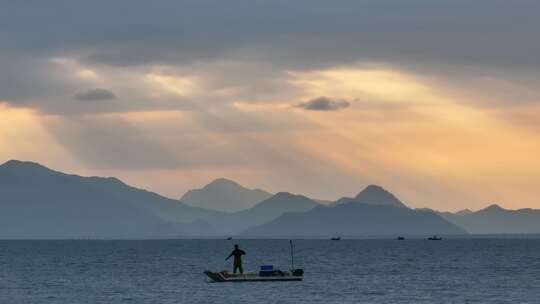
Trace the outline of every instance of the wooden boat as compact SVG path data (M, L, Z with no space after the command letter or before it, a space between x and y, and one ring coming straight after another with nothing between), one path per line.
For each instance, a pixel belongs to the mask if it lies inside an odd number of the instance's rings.
M434 236L428 238L428 240L442 240L442 237L438 237L434 235Z
M401 236L399 236L398 235L397 240L405 240L405 237Z
M271 274L261 274L261 272L253 272L241 274L232 274L226 271L217 272L213 272L208 270L204 272L211 280L213 282L261 282L284 281L303 281L303 269L295 269L291 271L283 271L277 270Z
M290 243L291 255L291 267L289 271L274 270L273 265L263 265L259 272L252 272L241 274L232 274L225 270L224 271L216 272L208 270L204 271L204 274L213 282L262 282L285 281L302 281L304 272L303 269L294 268L294 261L293 244L291 239Z
M332 237L331 240L336 241L342 240L341 239L341 237Z

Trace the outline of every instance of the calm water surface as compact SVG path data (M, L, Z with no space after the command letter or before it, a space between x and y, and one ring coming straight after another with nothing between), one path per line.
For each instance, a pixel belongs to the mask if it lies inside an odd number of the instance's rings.
M224 259L236 241L246 252L245 269L252 270L262 264L273 264L287 270L290 263L288 240L171 240L149 241L0 241L0 304L61 303L326 303L540 303L540 239L507 240L501 239L449 239L441 241L413 240L398 241L394 240L295 240L296 253L295 264L305 269L305 280L301 282L247 283L232 284L222 283L207 283L202 271L206 269L224 269L230 266Z

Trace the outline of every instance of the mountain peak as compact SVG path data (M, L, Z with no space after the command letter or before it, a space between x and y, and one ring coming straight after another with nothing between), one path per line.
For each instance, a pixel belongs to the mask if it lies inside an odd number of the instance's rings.
M201 188L190 190L184 194L180 200L192 206L228 212L234 212L249 208L262 201L272 196L270 193L257 189L249 189L232 180L224 178L218 178Z
M369 185L357 195L354 199L355 201L368 204L389 205L404 208L408 207L404 204L391 193L386 190L380 186L376 185Z
M382 191L387 192L384 188L378 185L371 184L367 186L364 190L365 191Z
M52 174L57 172L50 169L38 163L29 161L10 160L0 165L0 171L5 172L9 172L10 174L25 175L29 175L36 176L34 175Z
M247 211L251 210L254 211L258 214L272 214L277 215L286 212L308 211L319 204L303 195L294 194L287 192L279 192L259 203Z
M216 178L204 187L205 188L217 187L222 186L227 186L242 187L241 185L234 181L226 178Z
M24 161L12 159L13 160L9 160L4 163L0 165L0 167L5 168L19 168L23 167L32 168L40 168L49 169L36 162L26 161Z
M473 213L470 209L467 208L456 212L454 213L457 215L467 215Z
M496 204L492 204L487 207L481 210L488 211L503 211L507 209L505 209L500 206Z
M305 197L302 195L293 194L289 192L282 191L277 193L272 197L277 198L282 198L299 197Z
M301 202L305 202L309 201L310 204L313 203L316 205L318 204L314 201L303 195L290 193L291 192L286 192L282 191L277 193L265 200L258 204L258 205L262 205L267 203L270 202L274 203L279 202L296 203Z

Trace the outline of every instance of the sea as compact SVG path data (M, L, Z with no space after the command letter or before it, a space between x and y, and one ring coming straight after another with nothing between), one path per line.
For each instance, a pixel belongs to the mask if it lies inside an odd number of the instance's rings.
M540 239L478 238L432 240L420 239L408 239L401 241L390 239L294 240L294 267L304 269L305 279L301 282L288 282L210 283L202 272L207 269L218 270L231 269L231 260L224 261L236 243L247 253L244 259L245 271L258 269L260 265L272 265L276 268L289 269L291 262L289 240L186 240L108 240L0 241L0 304L64 303L185 303L418 303L540 303Z

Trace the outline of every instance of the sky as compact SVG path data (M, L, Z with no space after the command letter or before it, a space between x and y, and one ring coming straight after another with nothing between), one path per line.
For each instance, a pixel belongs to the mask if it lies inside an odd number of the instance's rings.
M175 198L220 176L232 179L248 187L305 194L315 198L334 200L343 196L353 196L370 183L381 185L413 207L428 207L441 210L480 209L494 202L508 208L540 208L540 38L540 1L479 0L475 1L300 0L166 1L0 1L0 161L12 159L36 161L58 170L84 175L115 176L132 185Z

